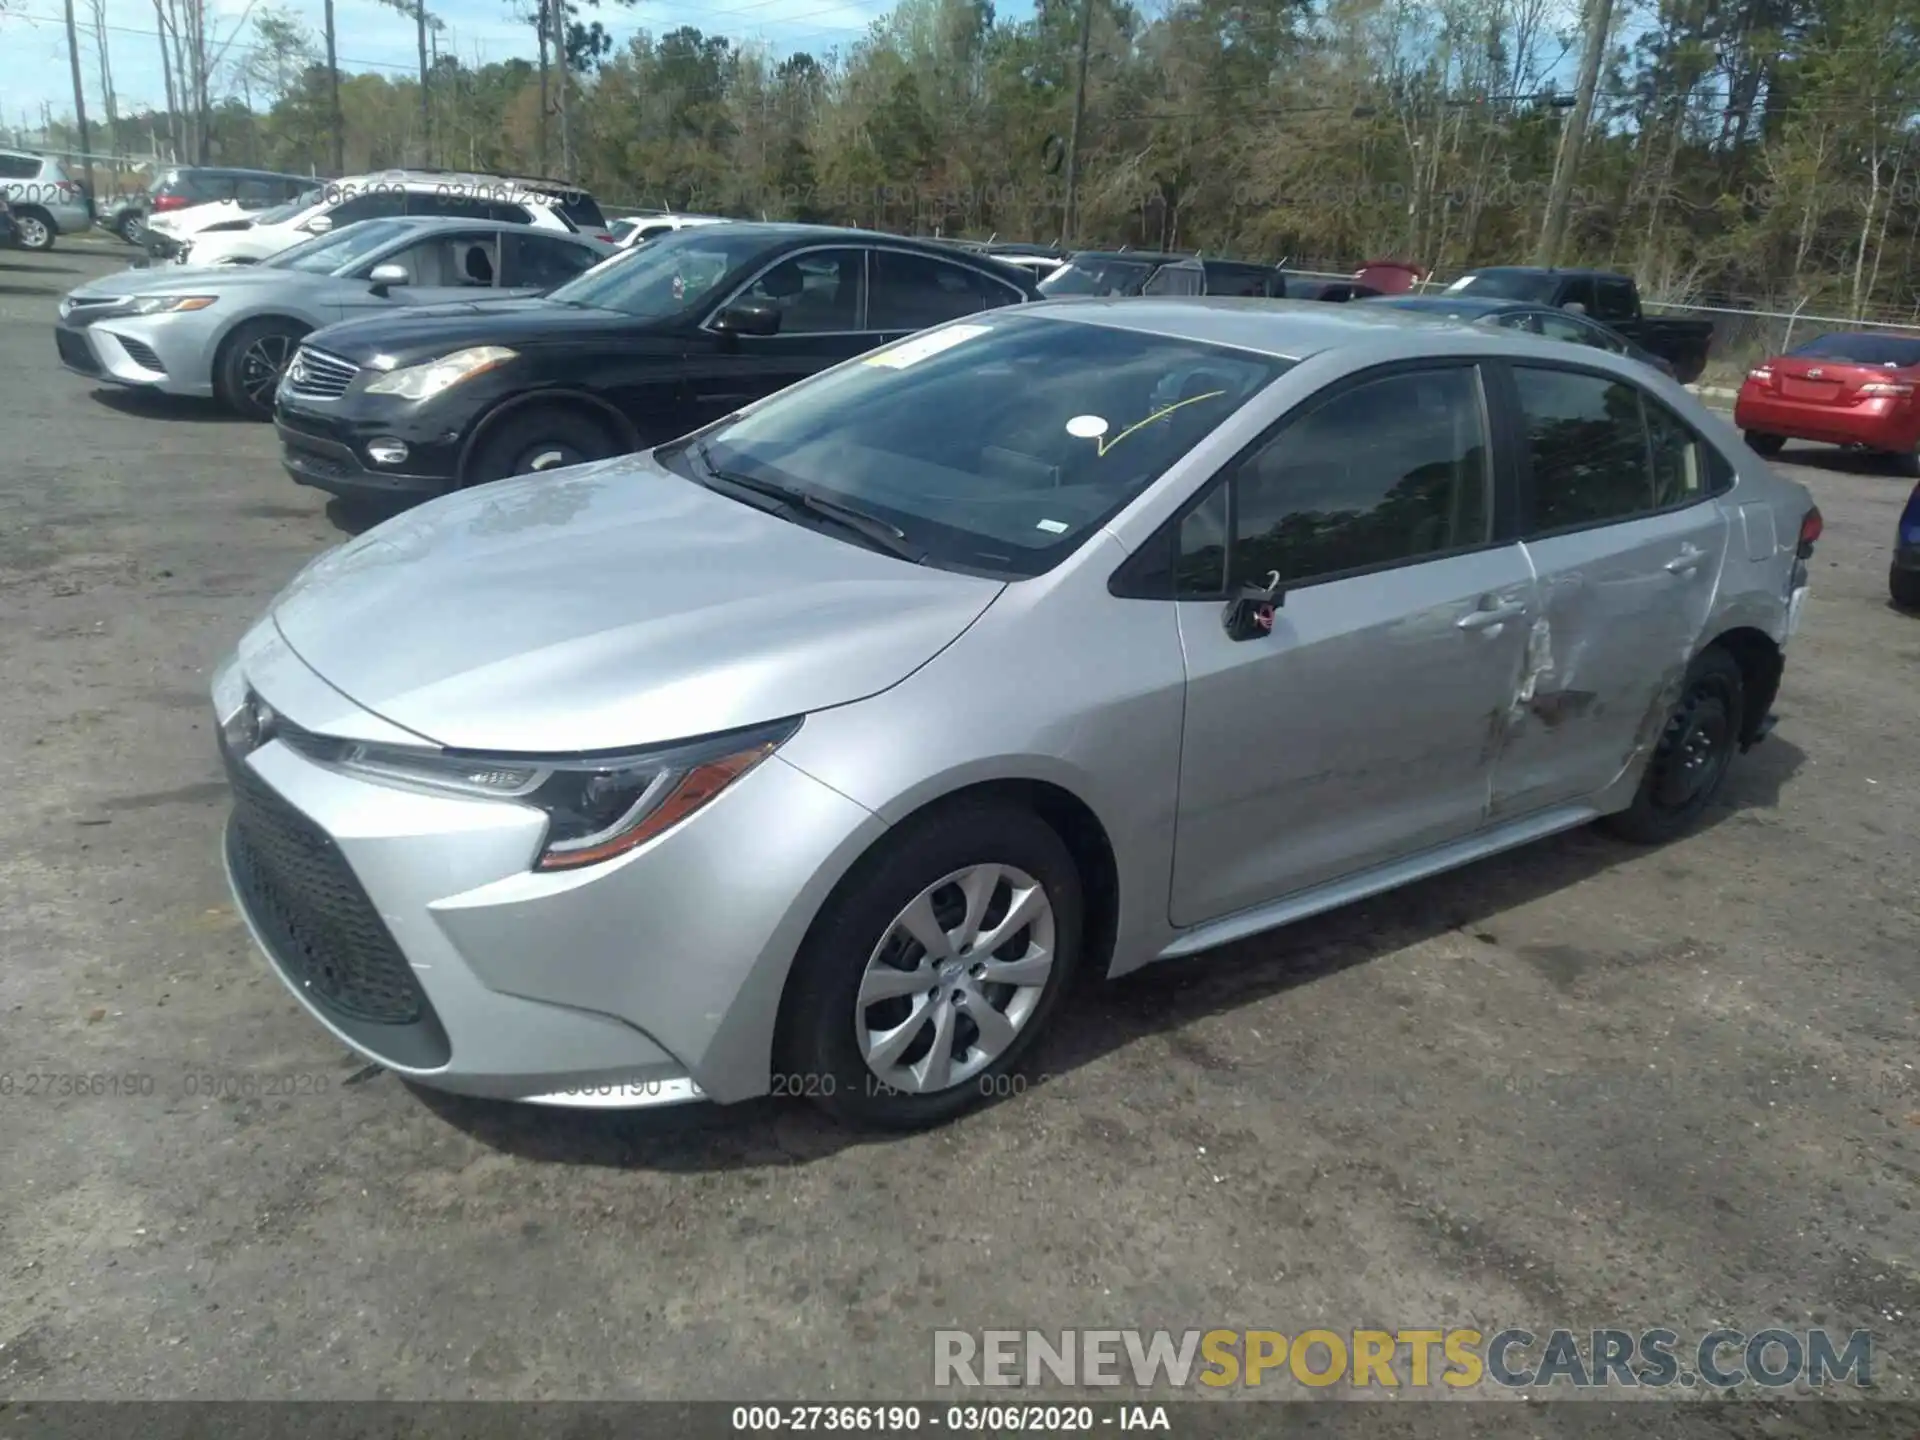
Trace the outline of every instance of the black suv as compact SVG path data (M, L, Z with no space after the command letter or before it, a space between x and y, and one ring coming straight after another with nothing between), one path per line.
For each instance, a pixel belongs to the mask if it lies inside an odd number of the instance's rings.
M1285 276L1278 267L1251 262L1197 257L1193 255L1124 250L1075 252L1064 266L1039 283L1042 293L1053 299L1072 296L1213 295L1282 298L1287 294Z
M730 223L683 228L625 252L541 298L428 307L343 322L308 335L278 391L275 413L285 467L297 482L344 495L424 498L463 486L647 448L691 432L783 387L878 346L955 318L1038 298L1028 277L944 245L865 231L793 224Z

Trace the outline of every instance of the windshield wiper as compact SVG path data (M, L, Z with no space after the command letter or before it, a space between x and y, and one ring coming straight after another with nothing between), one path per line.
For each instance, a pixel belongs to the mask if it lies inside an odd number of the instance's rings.
M715 463L705 442L689 446L687 452L711 481L773 501L789 511L799 509L832 522L861 537L870 547L916 564L925 560L925 551L912 544L898 527L868 512L803 489L725 469Z

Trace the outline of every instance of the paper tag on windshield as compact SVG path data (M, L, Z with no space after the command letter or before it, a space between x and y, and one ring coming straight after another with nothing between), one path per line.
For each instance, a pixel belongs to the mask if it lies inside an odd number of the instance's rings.
M903 369L973 338L988 333L992 327L981 325L956 325L910 339L865 358L865 364L898 369Z

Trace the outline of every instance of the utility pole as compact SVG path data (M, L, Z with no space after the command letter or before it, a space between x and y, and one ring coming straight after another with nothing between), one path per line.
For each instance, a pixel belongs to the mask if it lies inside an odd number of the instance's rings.
M331 174L335 179L344 175L344 127L339 96L339 74L336 51L336 34L334 0L324 0L324 22L329 94L331 136Z
M93 172L92 150L86 113L76 21L74 0L65 0L65 24L69 45L71 74L81 154L86 173L89 196L97 192Z
M1591 118L1599 73L1610 30L1613 0L1587 0L1587 22L1583 54L1573 110L1565 125L1557 155L1544 225L1535 263L1545 267L1556 264L1564 238L1584 140Z
M1078 152L1084 116L1086 80L1088 67L1093 0L1081 0L1081 8L1073 114L1065 162L1065 193L1063 210L1062 243L1070 248L1074 243L1077 224L1076 203Z
M428 82L427 21L424 0L415 0L415 10L420 78L421 137L422 164L428 166L432 164L431 118Z

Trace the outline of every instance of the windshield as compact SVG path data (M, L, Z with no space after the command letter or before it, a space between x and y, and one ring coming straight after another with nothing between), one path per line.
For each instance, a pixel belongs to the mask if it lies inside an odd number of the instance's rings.
M550 301L613 310L644 319L662 319L680 315L699 304L718 298L717 287L730 275L759 258L769 248L766 236L725 226L689 227L628 250L549 293Z
M278 224L291 219L305 210L321 202L324 197L323 190L316 188L280 205L258 212L251 217L255 226Z
M1038 288L1042 294L1054 297L1084 295L1105 296L1135 294L1153 268L1147 262L1113 259L1096 259L1081 257L1072 260L1039 282Z
M1480 297L1547 303L1551 301L1554 281L1549 275L1520 271L1488 271L1463 276L1447 287L1446 294L1468 293Z
M902 531L930 564L1015 578L1040 574L1061 560L1262 388L1293 365L1291 360L1108 326L1009 314L932 329L826 372L703 434L704 458L720 471L804 490L882 518ZM701 468L681 444L660 456L680 473L701 479Z
M1825 358L1859 364L1903 367L1920 365L1920 339L1895 336L1857 333L1853 334L1833 334L1820 337L1790 352L1797 356Z
M415 227L394 219L374 219L345 226L294 246L263 262L266 267L320 274L331 274L350 267Z

